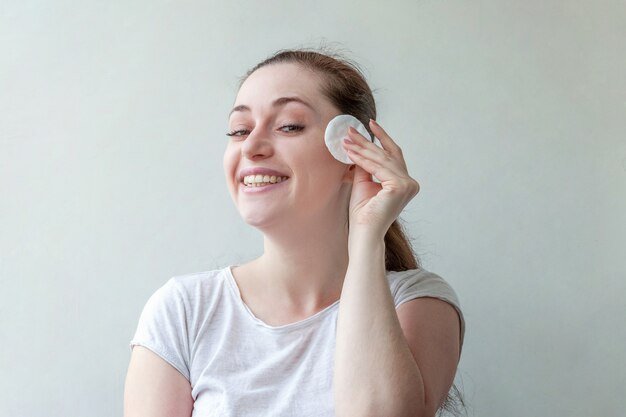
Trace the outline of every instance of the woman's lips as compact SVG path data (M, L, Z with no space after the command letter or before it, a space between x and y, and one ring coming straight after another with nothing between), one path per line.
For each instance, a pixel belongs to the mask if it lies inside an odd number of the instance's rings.
M244 177L243 181L244 185L253 187L258 186L262 186L270 184L280 183L288 179L290 177L285 176L267 175L263 175L259 174L257 175L249 175Z
M278 182L272 183L270 182L251 185L247 185L241 182L239 186L240 190L245 193L256 193L274 190L283 186L287 182L289 181L289 177L283 177L287 178Z
M263 167L249 167L240 170L238 174L238 178L240 182L244 182L245 177L256 176L281 177L290 177L284 173L269 168Z
M289 176L276 170L265 167L261 167L256 166L242 169L239 172L240 189L244 192L249 193L255 193L275 189L280 186L285 182L289 180Z

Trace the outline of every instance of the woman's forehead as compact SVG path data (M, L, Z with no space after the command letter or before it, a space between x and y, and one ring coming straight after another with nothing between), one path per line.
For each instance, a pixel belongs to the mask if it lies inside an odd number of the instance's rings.
M252 106L256 104L270 103L282 97L297 97L312 105L321 105L323 101L327 101L321 92L321 77L312 71L297 64L287 64L283 63L267 65L253 72L243 83L237 95L235 106L240 105Z

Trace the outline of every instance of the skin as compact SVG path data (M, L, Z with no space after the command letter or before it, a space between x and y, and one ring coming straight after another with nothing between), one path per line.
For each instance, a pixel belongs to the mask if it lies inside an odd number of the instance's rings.
M229 119L229 130L237 133L230 137L224 156L224 171L231 196L243 219L264 234L264 252L260 257L233 269L233 274L245 303L259 319L276 326L302 320L340 299L335 352L334 391L336 416L433 416L452 384L460 354L459 337L460 328L458 314L449 304L433 298L417 298L395 308L386 276L384 261L384 233L406 205L419 192L419 183L409 176L401 150L380 125L370 121L370 127L383 146L378 148L352 129L344 146L356 165L349 166L336 161L325 148L323 137L327 122L340 113L321 92L319 76L295 64L277 64L258 69L242 84ZM125 416L190 416L192 405L189 382L163 360L146 349L136 347L133 351L126 384ZM285 182L259 193L249 193L240 182L240 170L255 167L270 168L290 178ZM309 105L291 101L277 104L276 99L296 97Z

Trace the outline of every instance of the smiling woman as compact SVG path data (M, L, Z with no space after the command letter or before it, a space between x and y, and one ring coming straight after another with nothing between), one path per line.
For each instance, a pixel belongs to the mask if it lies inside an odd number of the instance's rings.
M229 141L223 160L225 176L233 202L244 220L264 233L263 255L244 264L172 278L153 295L144 307L132 345L132 354L125 389L125 416L351 416L432 416L445 405L456 371L464 335L464 321L455 291L439 276L421 268L396 218L419 190L418 182L410 177L400 148L375 120L377 114L372 92L357 67L342 59L315 51L282 51L252 68L243 80L229 116ZM329 122L339 114L353 114L383 146L374 145L355 130L349 130L343 146L353 164L344 164L333 157L326 147L323 136Z

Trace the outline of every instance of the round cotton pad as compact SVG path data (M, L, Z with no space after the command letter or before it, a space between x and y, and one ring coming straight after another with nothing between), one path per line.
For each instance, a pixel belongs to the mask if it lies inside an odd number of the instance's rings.
M325 131L325 144L334 158L345 164L354 164L352 162L343 148L343 139L348 137L348 128L351 126L355 128L358 132L366 138L371 141L371 136L362 123L356 118L350 115L338 115L329 122Z

